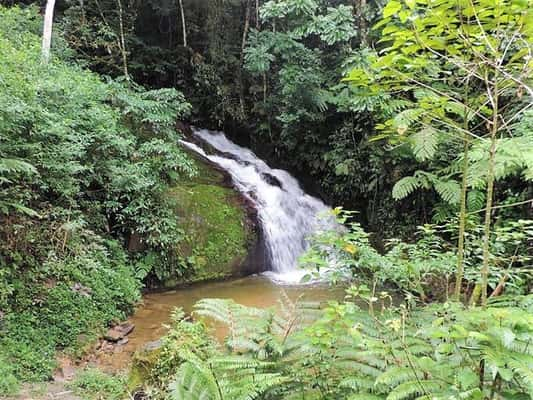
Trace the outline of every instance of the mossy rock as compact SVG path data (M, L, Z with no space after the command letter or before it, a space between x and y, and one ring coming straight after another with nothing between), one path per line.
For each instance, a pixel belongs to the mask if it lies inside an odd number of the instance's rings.
M246 259L249 249L255 241L254 225L248 216L242 195L230 186L228 176L214 167L196 159L197 176L184 180L170 190L169 194L174 201L180 227L185 231L186 239L179 244L178 253L182 259L189 260L194 265L195 273L187 277L186 282L196 282L206 280L227 278L242 273L241 268ZM164 281L164 286L170 287L183 282L183 279L171 278Z
M141 349L135 352L132 358L132 362L127 381L128 390L132 392L141 389L144 385L144 384L150 380L151 374L153 369L157 363L161 352L162 343L160 340L148 343Z

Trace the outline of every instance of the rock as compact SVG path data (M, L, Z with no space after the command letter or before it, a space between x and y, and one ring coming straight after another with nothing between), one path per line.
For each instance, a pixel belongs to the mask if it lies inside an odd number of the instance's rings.
M120 340L116 343L121 346L122 346L128 343L129 341L129 339L128 338L124 338Z
M280 187L278 188L283 189L281 181L278 178L271 174L264 172L260 174L263 180L264 180L270 185Z
M133 392L139 392L140 394L145 383L149 381L152 371L158 361L162 346L162 340L157 340L146 344L143 348L135 352L133 356L130 370L128 375L127 384L128 389Z
M101 352L106 353L113 353L115 349L115 347L113 343L108 341L105 341L102 346L100 350Z
M56 361L58 361L58 368L55 372L52 379L56 382L64 382L72 380L74 376L76 371L72 365L70 359L66 358L60 358Z
M84 296L89 298L92 292L92 289L88 287L84 286L79 283L75 283L71 288L72 291L79 293Z
M113 342L117 342L124 338L133 331L134 327L134 325L126 322L118 325L108 330L108 331L104 337L107 340Z
M147 394L143 391L138 391L133 394L133 399L136 400L148 400L149 398Z
M146 352L151 352L159 349L160 347L161 349L162 343L163 343L161 339L153 341L146 343L143 347L143 351Z

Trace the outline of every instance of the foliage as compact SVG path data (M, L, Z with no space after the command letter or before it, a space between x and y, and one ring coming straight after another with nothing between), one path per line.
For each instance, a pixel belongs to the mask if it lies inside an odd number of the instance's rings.
M171 88L146 92L139 87L130 88L117 82L107 85L101 82L98 77L59 60L47 69L38 63L38 38L28 33L21 36L27 45L21 48L13 46L8 38L3 36L1 45L7 61L3 66L2 96L5 96L1 129L5 133L2 142L3 165L10 159L20 160L16 170L3 168L3 179L19 178L15 185L4 185L2 196L16 196L19 206L31 209L31 205L46 200L39 196L40 191L60 200L56 205L66 208L84 208L92 201L92 207L116 222L106 229L124 233L136 229L145 234L151 245L165 247L177 237L162 195L166 186L180 175L194 172L189 161L178 147L174 126L175 119L190 110L181 94ZM2 15L17 13L16 9L2 10ZM103 221L97 221L99 230L105 228ZM27 186L39 189L30 195Z
M349 300L340 303L332 301L313 321L296 325L289 331L270 331L261 329L274 319L264 319L266 311L242 306L227 300L207 299L198 304L199 312L226 324L229 330L228 339L243 344L236 347L228 346L226 354L212 353L206 360L191 354L187 362L181 365L171 387L173 398L208 399L256 398L349 399L363 398L386 399L436 398L440 399L461 398L477 399L492 395L513 398L532 395L530 371L531 356L528 345L532 334L531 297L500 299L489 307L468 309L459 304L449 303L414 309L405 306L391 307L388 293L376 294L362 286L350 288L347 292ZM274 353L257 353L257 346L275 337L281 347ZM295 314L287 318L277 314L275 319L289 326ZM353 302L357 297L368 303L370 313ZM250 336L248 332L255 332L261 336ZM255 386L248 386L249 381L257 382Z
M125 265L125 255L121 250L115 255L101 245L96 244L83 248L83 253L48 261L43 267L45 271L33 271L15 275L9 281L13 288L2 323L2 337L0 341L0 352L13 366L13 373L21 379L36 381L49 379L55 366L54 355L56 348L81 349L110 323L124 319L132 310L134 305L139 299L139 283L135 279L129 266Z
M118 80L104 82L99 76L82 68L71 60L69 50L54 51L55 56L49 65L41 65L37 10L0 7L0 50L3 60L0 70L0 227L0 358L13 366L12 375L25 380L44 380L49 378L55 366L54 356L56 349L80 350L109 324L125 318L139 298L140 283L132 266L134 262L122 246L133 233L139 234L149 248L162 254L172 254L183 235L177 224L173 204L167 201L166 191L178 178L191 176L195 172L191 162L178 146L175 120L190 111L190 106L176 89L147 90L137 85Z
M73 390L74 393L86 399L95 400L105 399L108 400L123 400L127 395L125 388L125 383L122 377L108 375L96 369L85 369L77 374L74 380L68 384L68 387Z
M375 139L387 138L395 145L409 148L415 160L423 163L427 171L419 171L398 181L393 190L393 198L399 199L405 198L417 189L434 189L449 209L459 208L461 174L465 174L468 190L484 190L490 187L491 195L485 199L492 202L492 178L502 181L521 174L523 178L518 190L524 191L530 167L528 134L519 128L522 119L526 121L532 92L530 86L532 70L530 64L520 56L531 51L532 43L529 9L522 3L511 2L493 3L483 1L446 3L427 1L415 2L389 1L383 12L383 18L375 27L382 35L380 52L369 55L366 63L358 65L348 74L346 80L355 84L354 96L361 101L377 103L380 123L376 126L380 133ZM403 101L403 106L390 115L391 101ZM493 157L488 157L490 148L494 148ZM492 123L492 117L505 122ZM499 198L505 200L504 194L495 193ZM498 131L497 137L489 133ZM389 99L383 105L382 98Z
M323 351L332 346L337 357L333 368L343 368L344 374L329 373L328 377L336 377L327 383L340 392L339 398L353 394L388 399L421 398L482 398L490 393L506 396L531 394L528 373L522 370L530 361L530 355L526 344L531 333L531 322L528 313L530 299L524 299L524 303L518 307L465 310L462 306L455 304L436 305L419 310L411 310L401 306L399 311L384 310L368 318L361 318L361 311L353 303L335 304L327 310L324 319L307 330L315 344ZM351 292L361 295L370 302L378 301L373 293L359 289ZM345 332L342 337L335 328ZM325 331L331 333L325 336L319 334Z
M347 230L334 230L320 233L311 238L311 248L301 259L302 266L310 270L310 277L327 277L335 283L347 279L363 282L373 280L379 286L392 285L425 301L432 299L447 299L451 280L456 271L456 249L443 238L457 236L457 225L455 221L444 225L427 225L420 227L416 241L412 243L407 243L397 239L388 240L386 253L382 255L369 244L369 236L361 227L359 223L352 221L352 213L338 208L334 210L338 222L347 225ZM528 239L531 235L532 220L522 220L515 222L505 222L495 228L495 233L490 244L493 267L489 281L493 291L501 284L505 285L507 291L521 294L527 291L527 282L531 275L528 267L531 261L528 248ZM466 243L465 272L466 285L472 285L478 282L480 266L482 262L481 245L484 239L482 226L471 220Z
M0 372L2 379L0 382L0 396L5 396L16 395L18 392L20 384L18 380L13 373L12 366L6 362L5 358L0 358Z
M199 321L194 321L185 315L182 310L178 308L172 314L168 332L163 338L161 348L157 350L157 356L147 372L147 377L143 383L145 386L145 391L153 398L166 398L170 390L169 386L170 382L176 374L180 367L190 359L206 359L209 355L214 353L216 348L215 342L209 335L205 324Z
M311 248L301 259L301 265L311 270L311 275L318 276L327 275L334 283L347 279L362 281L372 279L380 286L387 284L396 286L410 294L417 296L424 300L428 300L426 292L428 288L433 291L432 295L436 297L447 295L447 281L455 271L455 255L452 249L437 233L434 227L427 225L420 228L418 240L414 243L406 243L399 240L389 240L388 245L388 251L383 255L371 246L368 235L358 223L349 221L350 213L337 208L333 211L337 217L338 222L347 224L347 231L334 230L318 234L311 239ZM438 294L435 281L444 280L445 285Z

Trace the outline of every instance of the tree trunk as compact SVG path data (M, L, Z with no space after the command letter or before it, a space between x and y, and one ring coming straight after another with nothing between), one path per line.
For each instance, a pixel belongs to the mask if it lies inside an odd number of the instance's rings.
M464 146L463 153L463 157L461 193L460 203L459 222L458 243L457 262L456 281L454 293L454 300L459 301L460 297L464 272L464 254L465 250L464 246L465 236L465 231L467 212L467 199L468 181L469 155L470 139L467 133L469 126L469 114L468 110L469 80L468 79L464 88L463 100L464 104L463 127L464 131L463 136L463 142Z
M359 32L360 47L368 47L368 28L367 23L364 12L367 4L367 0L354 0L354 12Z
M84 5L84 0L79 0L79 2L81 13L81 24L84 25L85 25L86 21L86 15Z
M125 38L123 18L123 11L122 4L121 0L117 0L117 2L119 13L119 21L120 39L120 43L119 47L121 52L123 64L123 69L124 75L128 81L129 80L128 65L127 54L125 42Z
M246 0L245 18L242 39L241 46L240 61L238 74L239 86L239 97L240 101L241 111L244 117L244 85L242 76L242 72L244 63L244 54L246 46L246 42L250 24L250 20L251 8L250 0Z
M462 175L462 180L460 204L459 221L458 243L457 262L456 280L454 294L454 299L459 302L464 272L464 245L467 208L466 204L467 200L468 178L467 180L468 170L468 154L470 143L466 132L464 135L464 149Z
M178 2L180 13L182 30L183 42L183 46L185 47L189 46L187 44L187 40L186 23L183 5L183 0L178 0Z
M498 86L496 82L494 86L492 101L493 103L493 116L490 137L491 141L489 153L489 162L487 176L487 192L484 226L483 255L483 262L481 272L481 302L482 306L485 306L487 302L488 278L489 274L491 225L493 199L494 183L495 178L494 174L498 126Z
M42 60L44 64L48 64L50 57L51 41L53 21L53 17L55 4L55 0L48 0L46 4L45 14L44 19L43 36L42 41Z
M258 31L260 28L259 9L259 0L255 0L255 27Z

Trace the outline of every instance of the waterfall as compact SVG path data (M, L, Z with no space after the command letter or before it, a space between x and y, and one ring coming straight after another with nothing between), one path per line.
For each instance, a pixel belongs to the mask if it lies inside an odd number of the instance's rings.
M193 133L195 137L216 151L212 154L196 144L183 140L182 144L191 150L207 158L228 172L232 178L235 187L255 205L263 234L270 270L266 274L275 281L289 283L298 283L306 272L298 268L298 259L308 246L307 238L319 230L331 227L331 218L320 217L320 215L329 215L330 208L319 199L304 192L295 178L285 170L271 168L250 150L237 145L229 140L223 133L196 128Z

